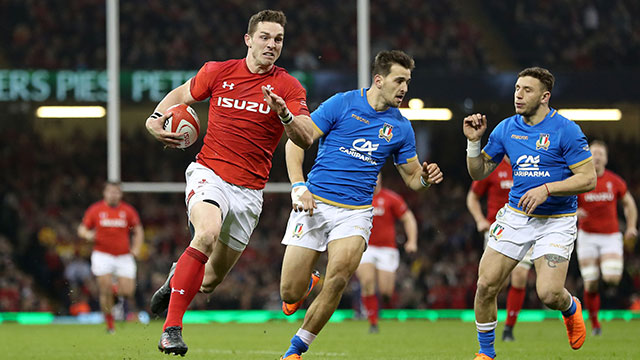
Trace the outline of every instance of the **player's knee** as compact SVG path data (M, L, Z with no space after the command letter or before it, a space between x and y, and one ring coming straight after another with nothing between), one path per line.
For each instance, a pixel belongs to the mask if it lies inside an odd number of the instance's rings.
M598 282L597 280L595 281L584 281L584 290L588 292L593 293L598 291Z
M595 263L590 265L582 266L580 270L581 271L581 275L586 284L586 282L597 282L597 279L598 281L600 275L598 267Z
M218 237L219 233L216 229L210 228L209 229L197 230L193 239L191 242L191 246L203 251L207 254L211 253L213 249L213 245Z
M601 266L603 279L606 283L612 285L616 285L620 282L623 270L623 258L617 259L607 259L601 262Z
M552 288L538 290L538 294L539 298L543 304L552 309L560 309L565 299L565 291L562 287L558 289L550 289Z
M336 274L326 279L323 286L323 292L325 289L333 294L341 294L347 286L349 278L345 275L341 274Z
M292 304L298 302L304 295L305 290L301 286L297 287L291 282L281 282L280 290L280 294L281 298L285 303Z
M501 287L499 284L495 284L483 277L480 277L477 282L477 287L476 296L482 299L491 298L496 297Z
M617 286L620 282L622 277L620 276L622 275L604 275L603 273L603 281L607 284L613 286Z

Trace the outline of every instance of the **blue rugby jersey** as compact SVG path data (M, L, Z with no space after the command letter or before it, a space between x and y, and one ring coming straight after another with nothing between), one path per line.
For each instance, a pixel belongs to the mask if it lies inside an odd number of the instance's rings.
M378 174L387 158L392 154L395 164L403 164L416 159L415 135L409 120L403 117L398 109L393 107L381 112L375 111L368 102L366 96L367 89L359 89L334 95L323 103L311 115L314 125L323 134L319 142L318 154L307 181L307 186L314 197L331 204L344 207L359 208L370 207Z
M505 119L499 123L489 136L489 140L483 151L483 155L499 164L505 154L510 158L512 167L514 184L509 195L509 206L518 211L523 212L518 206L519 199L529 190L549 182L561 181L573 175L571 169L576 167L590 160L591 156L586 137L576 123L558 114L556 110L551 109L546 117L539 123L533 126L527 125L520 114ZM577 196L551 196L533 212L534 215L551 216L574 215L577 209Z

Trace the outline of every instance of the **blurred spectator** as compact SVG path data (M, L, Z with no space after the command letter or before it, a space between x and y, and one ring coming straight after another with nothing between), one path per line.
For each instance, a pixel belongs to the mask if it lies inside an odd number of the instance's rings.
M177 0L170 2L154 0L120 1L120 40L122 69L197 69L208 59L243 58L241 39L228 35L247 32L245 26L249 16L265 7L264 3L247 0L223 2ZM79 69L104 69L106 65L106 6L104 0L58 0L44 1L7 0L0 2L0 43L8 45L0 49L0 58L5 58L10 68ZM374 54L376 49L402 49L411 54L423 69L464 71L484 68L483 54L478 44L479 32L467 21L463 20L453 0L395 2L372 0L370 5L371 15L370 20ZM278 63L285 68L304 70L356 68L357 54L357 10L355 1L326 0L322 2L301 4L294 1L279 0L269 3L268 7L284 11L288 18L287 44Z

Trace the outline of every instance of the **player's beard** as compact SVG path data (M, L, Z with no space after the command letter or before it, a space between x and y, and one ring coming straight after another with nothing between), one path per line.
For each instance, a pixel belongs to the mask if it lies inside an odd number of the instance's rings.
M541 102L539 102L535 105L528 109L523 109L523 111L519 113L522 116L527 118L532 116L536 114L539 109L541 105Z

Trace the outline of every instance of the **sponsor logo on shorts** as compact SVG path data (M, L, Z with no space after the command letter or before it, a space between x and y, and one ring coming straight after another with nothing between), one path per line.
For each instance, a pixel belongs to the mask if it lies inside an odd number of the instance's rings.
M300 238L303 232L303 224L301 223L297 223L295 227L293 232L293 236L296 237Z
M505 215L506 209L505 207L502 207L497 213L496 217L503 217Z
M548 149L550 145L549 134L540 134L540 136L538 140L536 142L536 150L540 149L547 150L549 150Z
M498 224L496 224L491 231L491 236L498 240L502 237L504 231L504 227Z
M379 130L379 138L383 138L384 139L389 143L393 136L392 129L393 131L393 126L387 123L384 123L383 127Z
M362 231L363 232L367 232L367 228L366 230L364 227L356 225L355 225L352 227L356 230Z

